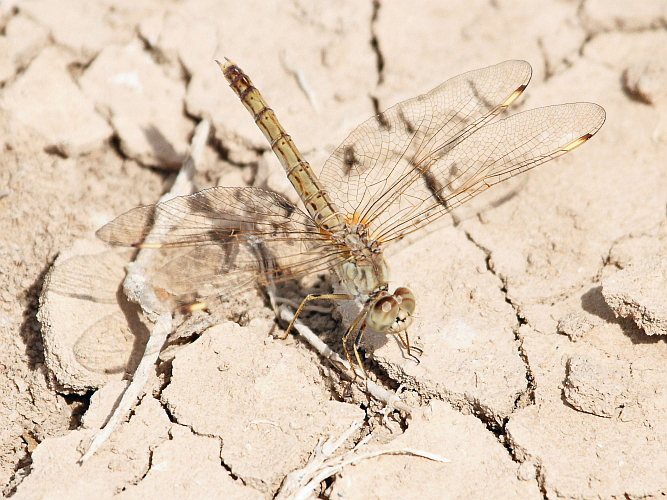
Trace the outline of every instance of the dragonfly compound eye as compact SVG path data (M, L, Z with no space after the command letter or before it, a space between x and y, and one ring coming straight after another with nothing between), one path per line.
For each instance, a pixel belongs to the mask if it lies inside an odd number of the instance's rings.
M397 317L400 311L398 301L392 296L384 296L376 301L369 312L366 321L367 325L373 329L382 332L386 332L390 330L397 320Z
M398 287L395 291L393 295L399 305L400 310L404 312L407 316L411 316L414 312L415 308L415 298L413 293L407 288L403 287Z

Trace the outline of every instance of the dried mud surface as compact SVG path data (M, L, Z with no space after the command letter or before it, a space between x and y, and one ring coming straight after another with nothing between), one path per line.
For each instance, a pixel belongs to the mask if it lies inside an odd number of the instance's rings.
M4 495L16 498L274 498L287 474L304 466L320 439L340 435L355 421L364 423L340 448L343 453L365 438L359 452L405 447L435 453L452 461L444 464L417 456L383 455L344 467L315 493L324 498L654 498L667 496L667 287L667 3L651 0L632 6L623 0L420 2L396 1L147 1L26 0L0 2L0 359L0 474ZM316 171L350 131L377 110L426 91L459 73L510 59L525 59L533 65L533 81L515 107L519 110L566 102L591 101L606 108L608 122L584 147L490 191L440 225L402 243L391 252L392 286L409 286L417 296L417 321L410 334L424 351L419 365L406 358L394 338L370 334L363 341L369 373L414 408L412 416L389 410L340 378L297 336L279 340L271 311L254 291L238 298L200 335L188 335L201 316L192 317L163 353L136 407L93 458L81 466L76 463L87 443L108 417L140 357L150 328L137 307L125 300L119 287L132 252L115 252L94 239L94 230L133 206L154 203L169 186L186 153L195 125L206 117L214 126L195 181L199 189L216 185L265 187L296 199L267 144L213 62L227 55L249 74ZM336 350L343 328L330 315L312 314L306 317Z

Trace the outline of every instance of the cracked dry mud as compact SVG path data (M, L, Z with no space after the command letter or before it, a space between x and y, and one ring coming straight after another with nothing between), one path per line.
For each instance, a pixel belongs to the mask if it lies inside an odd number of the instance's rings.
M322 498L656 498L667 494L666 288L667 235L667 5L661 0L648 0L635 7L621 0L423 2L418 5L398 1L264 2L36 1L0 2L0 206L0 339L0 469L5 495L15 498L272 498L289 472L303 466L320 438L343 433L355 419L367 422L343 449L370 435L367 451L408 446L439 454L452 462L439 463L413 456L380 456L343 469L321 492ZM262 186L293 196L276 161L212 59L230 56L248 72L315 169L355 126L379 109L429 90L451 76L508 59L527 59L534 68L533 82L515 106L518 110L565 102L592 101L607 109L607 123L587 145L473 201L451 219L402 245L389 257L393 286L409 286L417 296L417 323L410 333L425 351L419 366L404 357L393 337L367 335L364 344L369 371L393 389L402 384L401 397L415 409L410 419L394 411L381 418L382 406L340 382L321 359L295 338L272 339L273 316L256 292L239 297L199 339L181 338L168 347L131 415L87 464L76 465L87 440L110 414L143 347L147 331L135 306L124 301L117 284L129 255L112 253L93 239L95 229L134 205L154 203L168 186L198 120L209 117L215 129L195 181L200 188L217 184ZM341 330L328 316L312 316L333 346ZM57 275L72 277L63 290L44 288ZM296 73L307 82L311 98L300 88Z

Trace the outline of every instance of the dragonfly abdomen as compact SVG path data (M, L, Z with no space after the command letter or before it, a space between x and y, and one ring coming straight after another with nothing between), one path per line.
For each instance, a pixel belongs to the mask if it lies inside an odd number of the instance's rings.
M326 193L310 166L279 122L274 112L267 104L256 87L252 83L248 76L232 62L228 60L224 63L219 63L225 77L264 135L285 170L290 181L301 198L307 210L318 226L327 231L334 232L342 230L346 225L345 218L335 206Z

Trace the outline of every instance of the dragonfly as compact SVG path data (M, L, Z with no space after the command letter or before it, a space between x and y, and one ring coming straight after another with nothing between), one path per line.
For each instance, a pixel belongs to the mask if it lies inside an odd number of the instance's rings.
M415 296L406 286L389 291L389 267L383 254L387 247L440 218L492 186L571 151L589 140L605 122L605 109L594 103L571 103L533 109L495 120L525 91L533 71L526 61L512 60L455 76L427 93L395 105L360 124L331 155L317 176L248 76L229 59L218 63L227 81L266 138L303 203L305 210L277 193L257 188L216 187L153 205L134 208L97 230L97 236L109 244L145 248L181 248L184 252L156 271L149 284L169 310L195 303L191 310L205 306L209 297L229 298L258 285L263 287L333 269L346 293L310 294L303 299L286 330L286 336L308 302L321 299L357 301L362 308L342 337L343 349L351 368L350 337L355 332L352 351L358 367L364 372L359 350L365 328L396 335L410 357L417 359L407 334L416 308Z

